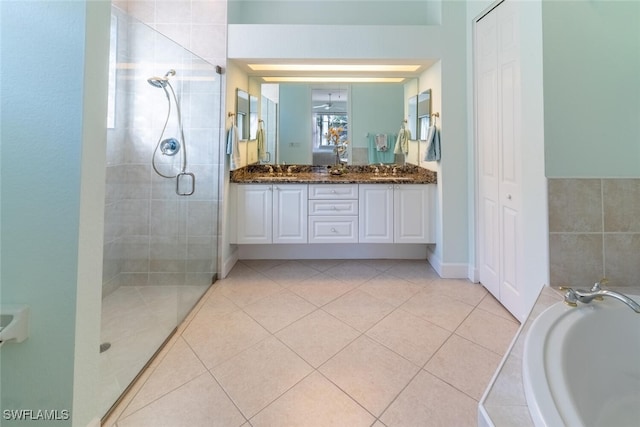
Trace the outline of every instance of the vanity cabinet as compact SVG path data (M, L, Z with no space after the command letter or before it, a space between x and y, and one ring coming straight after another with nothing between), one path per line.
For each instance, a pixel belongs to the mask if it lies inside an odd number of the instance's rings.
M407 243L423 244L435 242L434 206L436 186L428 184L257 184L235 184L236 212L232 219L235 236L230 239L233 244L269 244L364 243L402 244Z
M310 184L309 189L309 243L358 243L358 184L335 185L331 184Z
M236 214L237 234L235 243L242 244L297 243L307 243L307 212L308 186L304 184L275 184L271 185L257 184L238 184L236 191L237 210Z
M435 227L433 215L433 202L435 195L434 185L408 184L360 184L359 189L359 241L363 243L434 243L435 239L434 231Z

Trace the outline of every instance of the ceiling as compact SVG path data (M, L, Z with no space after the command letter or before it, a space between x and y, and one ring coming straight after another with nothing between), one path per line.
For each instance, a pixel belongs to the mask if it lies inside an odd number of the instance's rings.
M415 78L438 61L433 59L411 60L386 60L378 59L374 60L332 59L288 59L236 59L229 60L251 77L319 77L332 78L339 81L349 77L386 78L394 77L399 78ZM309 65L316 64L323 68L327 66L344 66L353 65L358 67L365 66L375 66L388 65L392 66L403 65L414 65L418 67L413 70L381 70L365 71L361 70L353 71L317 70L255 70L251 68L250 64L270 65L275 64L282 64L286 65L299 64ZM262 82L267 81L262 78Z

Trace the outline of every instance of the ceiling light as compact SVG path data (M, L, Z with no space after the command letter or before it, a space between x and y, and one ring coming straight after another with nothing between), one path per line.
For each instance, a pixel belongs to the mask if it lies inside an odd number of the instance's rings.
M269 77L265 76L261 78L266 82L272 83L279 82L295 82L302 83L325 82L361 83L400 83L406 79L403 77L283 77Z
M247 64L254 71L304 71L317 72L321 71L338 72L414 72L420 68L420 65L386 64Z

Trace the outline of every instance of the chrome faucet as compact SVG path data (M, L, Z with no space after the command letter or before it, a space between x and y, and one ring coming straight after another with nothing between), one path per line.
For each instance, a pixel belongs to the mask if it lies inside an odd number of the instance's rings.
M579 302L587 304L594 300L601 300L605 297L610 297L618 300L626 304L626 305L637 313L640 313L640 305L627 296L621 293L601 288L601 284L606 284L606 278L600 281L595 283L589 291L578 289L573 289L569 287L564 287L562 286L558 289L566 291L564 297L564 303L573 307L577 306L577 302Z
M287 168L287 175L291 176L293 172L296 168L296 166L294 165L292 165Z

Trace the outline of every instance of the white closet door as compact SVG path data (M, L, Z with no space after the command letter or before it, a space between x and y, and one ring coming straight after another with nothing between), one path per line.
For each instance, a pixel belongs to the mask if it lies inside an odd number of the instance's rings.
M489 13L476 24L476 79L477 100L476 109L478 160L479 172L479 205L478 209L479 221L479 271L481 283L495 296L499 299L500 267L499 222L499 179L498 112L497 79L498 70L497 65L497 33L495 13Z
M479 159L479 219L480 281L504 306L517 316L524 305L519 287L522 263L521 182L521 114L519 18L516 1L504 1L476 24L476 37L477 127Z
M500 100L499 131L501 168L500 195L502 250L502 268L500 288L500 301L513 312L518 312L523 304L519 287L520 283L519 277L522 266L521 256L522 252L522 224L520 212L522 203L521 180L522 161L521 156L521 103L519 19L516 1L506 1L497 8L498 28L498 60L499 70L498 75Z

